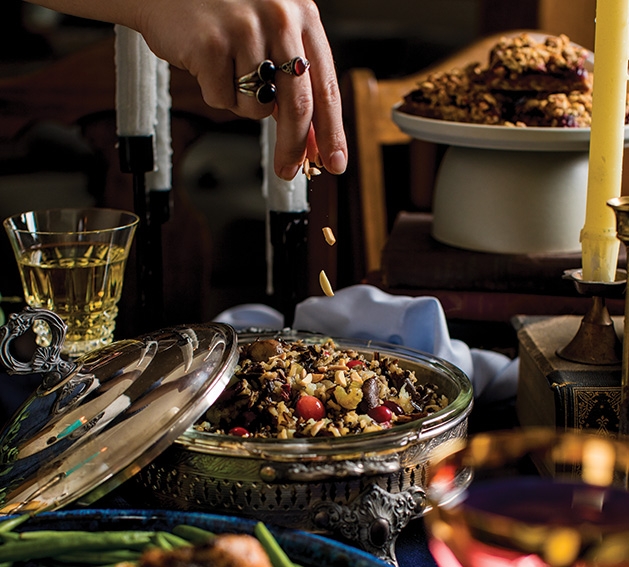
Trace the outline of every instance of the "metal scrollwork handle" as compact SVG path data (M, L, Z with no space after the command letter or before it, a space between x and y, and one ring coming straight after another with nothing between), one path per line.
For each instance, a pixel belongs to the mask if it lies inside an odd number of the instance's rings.
M6 324L0 328L0 359L9 374L17 374L22 375L40 373L44 375L43 387L48 389L53 387L67 376L76 368L75 364L61 358L61 347L64 341L67 327L61 318L53 312L45 309L26 307L21 312L10 315ZM22 361L15 358L11 352L11 345L13 341L24 334L34 325L36 321L44 321L50 328L51 340L49 346L37 346L30 361Z
M427 510L428 505L424 489L418 486L413 486L404 491L395 494L391 493L374 483L349 503L341 504L331 501L320 501L311 509L311 520L316 527L342 536L359 544L362 548L395 567L398 565L395 553L395 545L398 535L410 520L420 517Z

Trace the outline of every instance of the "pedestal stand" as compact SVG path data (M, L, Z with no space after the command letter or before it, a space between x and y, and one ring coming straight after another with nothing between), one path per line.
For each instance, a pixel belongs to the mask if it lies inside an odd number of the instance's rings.
M564 273L564 278L573 280L578 292L592 298L591 307L585 315L576 334L570 342L556 352L560 357L570 361L593 365L616 365L622 363L622 344L616 332L606 304L606 297L622 297L626 288L627 274L626 270L617 270L615 282L587 282L582 279L582 270L569 270Z

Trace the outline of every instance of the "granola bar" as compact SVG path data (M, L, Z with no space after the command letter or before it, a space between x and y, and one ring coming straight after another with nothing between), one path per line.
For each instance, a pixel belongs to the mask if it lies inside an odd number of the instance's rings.
M514 37L503 37L490 51L487 66L474 62L463 69L435 72L404 97L400 110L418 116L467 123L524 127L589 127L591 122L592 77L584 67L588 52L583 48L573 45L565 35L547 37L543 42L536 41L531 35L524 33Z
M537 41L530 35L525 33L514 37L503 37L490 52L488 67L484 73L487 86L490 90L519 91L530 91L551 93L560 92L566 93L574 91L587 92L591 91L591 79L585 65L589 53L586 49L572 44L566 35L549 36L542 42Z
M529 98L523 98L515 104L512 120L517 125L523 125L531 127L575 127L579 128L590 127L591 123L591 111L592 99L590 94L577 91L567 93L559 93L543 94Z
M428 79L419 84L417 88L406 95L399 110L412 114L430 118L461 122L469 122L481 124L501 124L503 111L502 107L504 97L500 94L495 94L489 91L483 81L483 71L479 63L473 63L462 69L455 69L449 72L439 72L431 74Z

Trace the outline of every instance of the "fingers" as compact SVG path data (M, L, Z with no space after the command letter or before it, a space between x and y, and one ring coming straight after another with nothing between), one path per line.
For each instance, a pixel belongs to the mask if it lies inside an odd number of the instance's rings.
M340 174L345 170L347 159L347 149L342 122L341 101L332 55L315 2L300 2L295 4L299 9L299 13L290 15L291 28L287 27L283 42L274 49L273 54L278 62L278 68L300 57L309 62L310 68L303 74L294 74L279 72L276 78L277 90L277 140L275 158L275 171L281 178L290 179L298 172L305 157L314 163L320 163L332 173ZM301 22L301 27L296 26L295 22Z
M275 113L277 124L277 134L275 152L275 170L278 176L284 179L292 179L298 172L306 156L308 137L311 127L314 114L314 100L310 72L306 71L300 75L291 74L280 70L276 76L277 92L277 107ZM276 50L275 55L280 62L289 66L291 61L297 57L305 58L304 49L301 36L290 38Z
M209 38L207 47L197 52L196 57L197 78L202 90L204 101L210 106L229 110L244 118L261 119L271 114L275 105L273 70L263 63L268 57L268 47L265 39L269 33L268 29L263 28L257 6L243 2L234 9L234 4L213 0L213 17L222 22L220 32Z
M323 26L309 27L304 35L305 50L311 61L311 76L314 104L313 124L318 152L323 166L331 173L340 174L345 171L347 164L347 144L342 119L342 110L340 92L332 55Z
M205 102L211 107L228 110L241 117L259 120L273 113L277 121L277 143L275 151L275 171L281 178L292 179L298 172L305 157L322 165L332 173L342 173L346 167L347 151L342 122L340 95L332 55L316 4L311 0L193 0L182 5L170 0L161 0L161 4L182 7L177 15L164 9L150 11L153 16L160 19L160 25L151 28L164 29L171 25L170 18L178 18L186 23L175 27L178 33L153 33L150 45L159 56L189 71L197 78ZM274 79L266 79L258 75L259 64L269 58L277 67ZM289 64L299 58L310 61L310 69L300 74L300 69Z

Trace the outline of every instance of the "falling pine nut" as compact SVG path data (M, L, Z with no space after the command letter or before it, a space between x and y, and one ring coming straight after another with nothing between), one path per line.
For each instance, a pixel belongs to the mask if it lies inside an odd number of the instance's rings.
M323 230L322 231L325 239L328 245L332 246L335 244L336 240L335 236L331 228L329 227L325 227L321 229Z
M309 182L312 178L321 174L321 171L317 168L312 166L307 156L302 164L302 172L306 177Z
M321 174L321 172L318 168L314 167L310 167L308 170L307 175L310 180L313 177L315 177Z
M319 276L319 281L321 288L326 296L332 297L334 293L329 280L324 270L321 270Z

